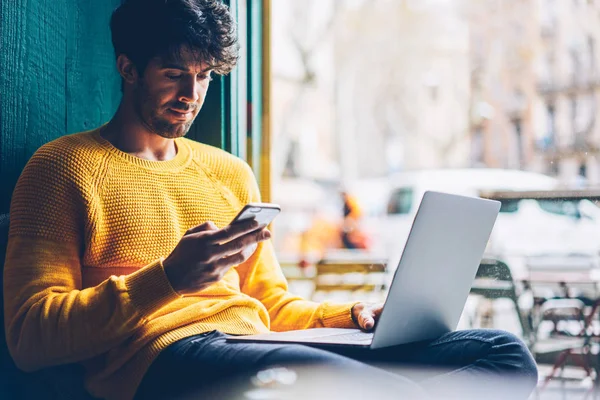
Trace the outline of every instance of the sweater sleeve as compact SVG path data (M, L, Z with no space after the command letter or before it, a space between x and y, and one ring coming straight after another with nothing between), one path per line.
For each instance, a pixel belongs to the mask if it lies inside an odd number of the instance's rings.
M326 302L318 303L306 300L289 292L287 283L276 257L271 241L259 243L256 251L252 257L236 268L240 276L241 291L261 301L268 311L271 323L270 329L274 331L282 331L323 327L356 328L351 315L351 308L357 302L338 304ZM249 202L261 202L260 194L256 180L250 168L246 164L243 170L242 178L245 182L247 198L241 200Z
M94 287L82 289L81 257L84 244L86 217L84 198L76 188L84 184L80 179L61 172L65 167L59 163L52 163L48 157L34 155L19 179L13 195L9 239L4 271L4 298L6 338L11 355L19 368L26 371L32 371L49 366L81 361L103 353L124 341L143 325L154 312L179 297L172 289L163 270L161 260L157 260L128 276L112 277Z
M302 329L326 327L347 328L356 328L351 315L351 307L358 302L337 304L327 302L319 303L306 300L289 292L286 280L277 261L270 241L261 243L252 257L245 263L237 267L241 277L241 291L261 301L268 311L270 318L270 331L284 331Z

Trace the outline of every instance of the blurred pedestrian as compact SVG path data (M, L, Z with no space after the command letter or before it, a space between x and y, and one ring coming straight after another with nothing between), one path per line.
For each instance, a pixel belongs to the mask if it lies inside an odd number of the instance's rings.
M370 241L367 235L360 229L360 225L359 223L362 216L362 211L358 203L357 199L346 191L342 191L341 193L343 204L343 219L340 234L343 247L347 249L366 249L370 248Z

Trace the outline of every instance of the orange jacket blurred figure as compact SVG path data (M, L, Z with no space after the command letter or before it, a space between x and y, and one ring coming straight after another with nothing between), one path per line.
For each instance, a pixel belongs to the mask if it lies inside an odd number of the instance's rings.
M340 234L343 247L349 249L366 249L370 248L370 241L367 235L360 230L358 222L362 215L362 211L359 206L358 202L355 197L342 190L341 194L343 202L343 220Z

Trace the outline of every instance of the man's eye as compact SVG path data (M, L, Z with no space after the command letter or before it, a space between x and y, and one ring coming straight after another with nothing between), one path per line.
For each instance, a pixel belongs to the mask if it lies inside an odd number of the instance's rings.
M209 81L209 82L213 80L212 76L210 75L199 75L198 78L199 79L203 81Z
M167 74L166 77L171 80L176 80L180 78L182 76L180 75Z

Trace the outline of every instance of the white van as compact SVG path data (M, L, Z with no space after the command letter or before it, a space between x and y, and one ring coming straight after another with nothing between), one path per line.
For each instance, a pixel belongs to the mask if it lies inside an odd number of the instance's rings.
M600 209L593 203L587 200L543 200L520 199L504 201L487 250L488 255L506 258L519 257L559 255L597 255L600 248ZM428 190L432 190L477 197L481 192L551 190L559 188L559 180L545 175L526 171L494 169L444 169L403 172L390 178L386 194L387 206L383 216L371 221L369 230L374 233L374 241L384 246L384 251L393 259L400 254L407 237L413 219L424 192Z

